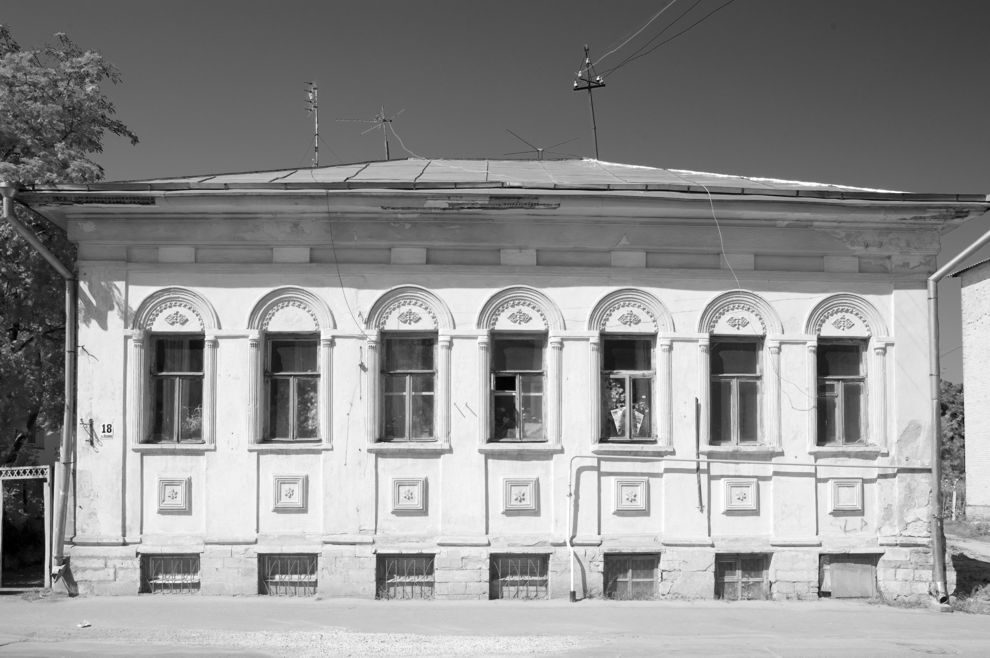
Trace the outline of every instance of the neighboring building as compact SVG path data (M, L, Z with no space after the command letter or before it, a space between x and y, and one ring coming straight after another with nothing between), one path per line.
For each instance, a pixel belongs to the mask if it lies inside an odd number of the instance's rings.
M963 381L966 439L965 449L966 497L965 513L968 520L990 520L990 350L987 345L990 334L990 261L983 261L952 274L961 279L962 343L963 361Z
M65 226L78 248L80 282L78 411L96 435L78 438L70 537L71 570L84 591L103 593L197 589L205 593L322 593L329 596L474 598L568 596L572 546L577 596L775 598L869 595L878 587L887 598L922 598L930 587L930 440L925 279L933 269L941 232L988 209L984 196L922 195L611 164L597 161L408 160L306 169L98 184L23 193L24 200Z

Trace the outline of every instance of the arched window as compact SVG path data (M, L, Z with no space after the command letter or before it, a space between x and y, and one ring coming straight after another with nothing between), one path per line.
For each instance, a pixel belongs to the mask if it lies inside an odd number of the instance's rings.
M157 444L161 446L209 446L215 442L216 331L219 327L219 319L210 304L196 292L181 288L167 288L153 293L142 302L135 315L130 334L129 365L126 385L128 393L127 411L128 417L127 431L132 444Z
M843 293L830 296L817 304L809 315L805 332L815 339L808 342L809 374L808 386L814 403L809 419L810 448L841 449L877 449L885 446L886 410L886 351L889 340L886 336L886 326L876 308L859 296Z
M368 361L369 385L368 415L369 441L373 450L450 448L450 361L452 316L444 303L430 291L417 286L403 286L388 291L376 301L368 315Z
M701 444L729 449L761 448L775 450L780 448L780 337L783 331L780 321L773 309L764 299L748 291L737 290L722 294L711 301L702 315L698 331L709 336L699 342L699 365L703 380L700 387L701 417L709 421L701 423Z
M653 296L635 289L621 289L606 295L595 307L589 319L589 330L599 333L590 339L591 357L591 424L594 444L613 444L620 445L649 444L670 445L672 432L671 393L671 340L669 336L674 330L672 318L663 305Z
M281 444L330 442L331 410L330 390L333 338L328 334L335 326L332 315L324 302L310 291L287 286L270 292L256 303L248 319L250 364L248 383L248 406L250 443L276 443Z
M479 363L481 367L479 428L483 444L503 444L558 448L560 444L560 389L563 318L555 304L542 293L532 288L519 286L501 290L488 300L479 314L478 327L487 333L479 338Z

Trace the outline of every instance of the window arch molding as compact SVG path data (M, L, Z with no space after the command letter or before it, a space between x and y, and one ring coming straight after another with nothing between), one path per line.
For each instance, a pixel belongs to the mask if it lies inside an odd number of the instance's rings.
M666 307L654 296L644 291L632 288L623 288L608 293L595 305L589 317L588 330L596 333L590 340L590 423L592 448L598 448L602 439L602 420L604 375L603 371L602 338L611 335L638 335L643 337L652 336L656 341L653 352L656 385L650 407L656 411L654 418L657 446L668 447L672 444L672 386L671 363L672 341L669 336L675 331L673 319Z
M809 337L807 344L807 367L809 396L813 403L808 415L808 448L813 451L822 448L818 434L819 379L818 366L819 343L823 340L833 341L846 339L863 343L866 349L865 364L867 418L865 446L845 446L840 449L873 451L886 449L887 437L887 348L893 344L886 323L876 307L860 296L850 293L837 293L822 299L810 311L805 323L805 332ZM840 447L830 447L824 450L834 450Z
M757 360L760 365L762 385L759 394L758 410L761 417L756 449L779 451L781 446L780 376L780 340L784 332L783 324L772 305L759 295L748 290L732 290L718 295L709 302L699 319L698 333L706 335L699 340L699 400L701 408L700 439L702 445L712 446L712 388L713 376L710 355L711 342L742 338L761 339L762 349ZM726 449L739 449L736 445Z
M149 409L152 403L149 376L152 364L154 334L199 334L203 336L201 418L201 444L205 449L215 444L216 370L217 332L221 327L218 314L208 300L197 292L182 287L169 287L155 291L141 302L133 317L129 334L128 367L125 384L127 392L127 416L126 431L131 445L136 447L149 442ZM178 443L172 446L153 444L158 447L177 447ZM190 444L182 444L185 449Z
M450 334L455 328L453 316L445 302L434 293L420 286L404 285L387 290L373 304L366 319L369 389L375 393L368 396L367 419L367 437L370 448L376 450L445 450L450 448L450 388L452 339ZM385 403L379 352L389 346L382 347L382 331L393 336L403 332L436 334L437 346L435 369L434 412L434 442L382 442L382 411Z
M544 405L545 443L528 445L540 449L560 450L561 442L561 422L562 354L563 342L561 334L565 329L565 321L559 308L550 298L540 291L527 286L512 286L495 292L483 305L477 319L477 328L485 333L478 337L479 359L479 439L481 448L494 446L488 440L493 437L492 404L492 366L490 346L493 332L503 336L513 333L546 334L548 350L545 360L545 386L546 396Z
M335 318L324 300L312 292L298 287L287 286L269 291L254 304L247 320L249 351L248 396L248 436L250 444L260 444L266 439L265 432L265 367L267 347L266 337L278 334L310 334L318 337L317 368L319 374L318 393L318 417L320 441L324 444L330 444L332 423L331 410L333 332L336 328Z

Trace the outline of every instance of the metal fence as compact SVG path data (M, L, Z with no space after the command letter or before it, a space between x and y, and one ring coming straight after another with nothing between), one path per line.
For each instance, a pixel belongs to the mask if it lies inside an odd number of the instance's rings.
M548 555L513 555L492 555L490 566L489 599L544 599L548 597Z
M376 599L432 599L434 595L434 555L379 555L377 560L376 587Z
M188 594L198 593L200 589L200 555L172 554L162 554L158 555L143 555L141 561L141 593Z
M312 596L316 594L317 586L317 554L260 554L259 559L259 594L274 596Z

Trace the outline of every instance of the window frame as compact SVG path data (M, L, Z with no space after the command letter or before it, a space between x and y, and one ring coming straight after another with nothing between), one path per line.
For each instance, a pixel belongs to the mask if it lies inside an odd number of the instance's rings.
M161 332L148 334L148 391L146 396L147 422L142 443L154 445L200 445L205 443L206 427L205 429L206 411L205 407L207 354L207 339L204 333L177 333ZM157 371L157 351L159 343L166 340L200 341L200 371ZM199 434L197 438L183 439L181 430L182 420L180 412L182 381L198 381L200 385L199 398ZM158 406L157 381L173 381L172 438L165 438L155 434L156 415L155 411Z
M379 338L381 345L381 356L379 362L379 403L380 407L379 424L377 431L377 443L425 443L438 441L437 423L439 386L438 363L440 357L438 332L383 331ZM402 370L390 371L386 369L389 361L389 348L392 341L421 340L425 338L432 340L432 370ZM431 431L428 437L411 437L412 402L413 394L410 387L411 378L415 375L431 374L433 384L431 393L433 413L431 419ZM387 383L390 376L404 376L406 381L405 391L403 395L405 402L405 436L386 436L386 420L387 400L390 395L387 391Z
M655 443L658 439L657 400L657 345L656 336L652 334L629 334L607 333L600 336L599 396L601 411L600 426L598 430L599 443L627 444L648 443ZM613 436L607 433L606 429L611 422L608 406L611 392L608 382L621 377L626 387L627 406L633 380L647 380L649 384L649 394L647 414L649 421L649 436L631 436L629 418L626 418L625 436ZM646 370L606 370L608 342L620 340L629 341L641 341L649 343L650 368Z
M262 421L263 430L262 435L264 443L317 443L321 441L324 430L321 426L320 417L320 396L322 373L320 367L320 348L321 336L317 333L266 332L264 336ZM271 368L273 344L277 342L312 343L314 350L313 371L281 371L275 374ZM298 382L303 380L313 381L316 385L316 395L315 406L317 417L317 432L315 437L298 437L297 419L298 409ZM289 437L275 437L272 425L272 410L271 389L273 380L290 380L290 394L289 411L290 433Z
M709 384L709 444L718 447L751 447L765 444L764 421L764 370L763 355L765 347L765 340L763 336L754 337L718 336L711 336L709 351L710 355L708 376ZM754 346L756 373L714 373L715 352L718 347L730 344L747 344ZM753 441L742 441L740 437L741 433L741 423L739 386L740 382L752 382L756 384L754 411L756 415L756 435ZM716 414L720 414L720 407L714 403L713 393L716 383L730 382L730 436L727 438L720 435L718 439L715 438L715 428L722 424L716 422Z
M869 391L870 379L868 369L868 339L819 338L815 352L815 448L833 448L860 447L868 445L870 441L869 426ZM820 372L819 363L822 357L823 348L842 345L859 347L859 376L823 376ZM858 383L860 387L859 422L858 422L860 438L855 441L846 441L844 436L845 432L845 396L843 392L846 383ZM836 383L836 397L835 416L836 440L829 442L821 431L821 420L823 412L823 384Z
M488 395L490 407L488 422L488 443L503 444L530 443L539 443L544 444L550 442L550 432L547 426L549 397L548 392L548 357L549 337L547 332L506 332L492 332L490 337L489 386ZM541 370L496 370L496 352L501 342L528 341L539 340ZM536 377L542 378L539 395L541 412L541 430L539 438L529 438L522 435L519 419L523 417L523 406L522 377ZM505 394L500 395L496 386L499 377L511 377L515 379L512 395L516 417L516 432L521 436L513 437L496 437L496 400L500 397L510 397ZM529 397L537 397L531 393Z

